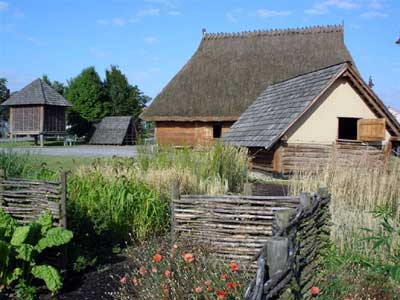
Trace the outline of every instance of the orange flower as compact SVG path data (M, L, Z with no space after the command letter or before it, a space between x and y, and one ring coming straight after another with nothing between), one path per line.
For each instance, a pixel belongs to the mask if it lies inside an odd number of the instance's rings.
M239 267L237 263L232 262L229 264L232 271L238 271L239 269Z
M317 287L313 286L311 289L311 294L314 296L318 295L320 293L320 289Z
M202 292L202 288L201 287L197 287L193 290L196 291L194 292L198 294Z
M209 292L213 291L213 289L210 285L209 287L208 285L207 290Z
M157 272L157 268L153 266L151 270L154 274L155 273Z
M164 274L166 278L170 278L171 272L168 270L167 269L164 273Z
M226 274L222 274L221 277L221 279L225 281L228 277L228 275Z
M146 274L146 268L143 266L142 265L139 269L139 274L143 276Z
M189 253L186 253L182 255L182 256L185 261L185 262L189 263L193 262L194 258L193 254Z
M219 290L221 289L217 290L216 291L217 299L220 300L224 299L227 295L227 292L223 290Z
M233 282L227 282L227 287L228 291L230 289L235 289L236 291L237 287L237 284Z
M153 256L153 261L157 263L158 263L162 260L162 256L158 253Z

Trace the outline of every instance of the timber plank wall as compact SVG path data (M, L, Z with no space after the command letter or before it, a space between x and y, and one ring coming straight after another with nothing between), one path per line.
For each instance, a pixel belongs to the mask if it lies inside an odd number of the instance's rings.
M291 173L304 169L327 166L331 162L345 166L351 163L366 161L377 166L384 166L387 159L387 154L381 145L376 146L372 144L356 142L338 142L331 145L290 143L282 145L276 149L268 151L264 149L255 148L249 150L252 157L252 169L268 172Z
M272 197L264 196L220 195L216 196L198 195L180 195L176 193L172 193L172 228L174 236L181 235L186 235L198 242L211 246L217 257L232 261L232 260L244 263L249 263L252 259L263 247L267 240L272 234L272 226L275 218L274 213L280 210L290 208L296 208L300 201L298 197L276 196Z
M66 228L66 178L65 172L60 172L60 181L45 181L17 178L7 178L4 173L4 170L0 170L0 207L19 222L23 224L28 223L36 219L46 211L51 211L55 225Z

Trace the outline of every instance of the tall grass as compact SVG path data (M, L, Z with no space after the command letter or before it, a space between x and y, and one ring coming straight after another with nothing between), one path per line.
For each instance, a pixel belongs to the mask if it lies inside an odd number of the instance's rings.
M91 166L81 168L77 173L82 175L91 170L95 170L101 173L105 178L115 178L123 177L132 181L136 181L148 184L152 188L164 194L168 194L171 184L173 180L179 180L182 193L221 194L232 192L241 192L244 183L247 179L249 160L246 150L238 149L233 147L217 144L211 148L203 151L196 151L191 149L157 148L152 149L144 148L140 151L138 157L129 159L123 158L116 158L110 163L98 163Z
M374 166L367 161L354 161L345 166L337 164L332 160L326 168L314 169L308 169L300 171L291 178L289 184L291 194L296 195L303 191L308 192L313 192L320 186L327 186L332 194L332 202L331 206L333 225L332 237L340 251L351 250L356 250L368 255L372 248L366 241L362 241L365 232L362 228L367 228L377 230L379 227L378 221L370 213L380 207L386 206L392 208L398 208L400 201L400 159L393 159L389 164L387 168Z
M27 154L18 154L14 152L11 148L7 148L5 149L1 149L0 152L0 168L4 170L7 175L8 176L12 177L21 176L25 171L31 161L31 155Z

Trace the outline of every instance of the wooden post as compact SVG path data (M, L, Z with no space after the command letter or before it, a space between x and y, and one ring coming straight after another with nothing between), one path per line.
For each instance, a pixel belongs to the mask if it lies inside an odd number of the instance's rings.
M0 206L3 206L4 203L2 202L4 201L3 196L4 187L2 185L5 178L5 173L4 169L0 169Z
M174 205L174 201L180 199L180 191L179 182L178 180L174 180L171 185L171 203L170 207L171 219L171 236L174 241L175 237L175 217L174 212L175 210Z
M288 208L287 209L283 209L281 210L275 211L275 220L276 224L280 229L284 229L288 226L290 219L294 212L294 209Z
M44 145L44 139L43 134L40 134L39 137L40 143L40 147L43 147Z
M322 198L327 198L329 195L329 191L327 187L322 187L318 188L318 195Z
M253 184L251 183L246 183L245 182L244 187L243 195L247 196L251 196L253 193Z
M265 267L266 263L265 262L265 258L261 256L261 257L258 258L257 265L258 266L256 276L256 280L254 292L252 299L253 300L261 300L263 295L264 290L265 272Z
M67 221L66 210L67 190L67 176L65 171L61 171L60 174L61 195L60 208L60 224L65 230L67 227Z
M300 196L300 205L304 208L306 209L310 207L311 205L311 195L308 193L301 193Z
M272 278L273 275L280 271L282 271L285 269L288 259L289 245L287 237L273 237L267 241L267 264L269 268L269 278Z

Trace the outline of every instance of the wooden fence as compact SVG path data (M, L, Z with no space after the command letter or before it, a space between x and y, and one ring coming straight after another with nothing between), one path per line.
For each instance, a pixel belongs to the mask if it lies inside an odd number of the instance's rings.
M256 276L250 284L246 292L245 300L253 300L285 299L289 300L312 299L310 288L318 282L317 274L321 261L321 250L328 245L330 232L329 226L331 221L329 208L330 196L325 189L321 189L316 195L302 194L300 198L300 205L296 210L290 209L278 211L275 219L273 235L267 242L256 258L258 267Z
M67 224L66 217L66 200L67 196L66 183L66 176L65 172L60 172L60 182L50 181L43 181L19 178L7 178L4 170L0 170L0 206L4 211L8 213L21 223L25 224L37 218L46 211L51 211L55 224L66 229Z
M261 196L227 195L210 196L204 195L179 195L179 186L175 183L172 188L172 231L174 235L190 235L190 238L200 242L211 246L217 256L229 260L233 260L246 263L251 262L254 257L263 247L268 239L272 234L272 227L275 217L274 212L290 208L296 208L299 204L299 197L275 196Z

